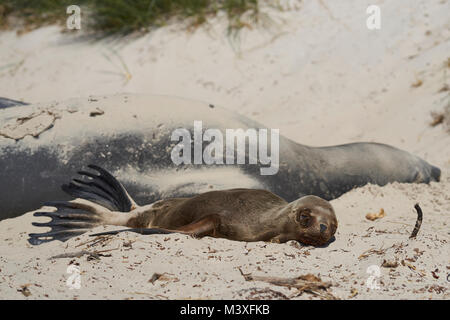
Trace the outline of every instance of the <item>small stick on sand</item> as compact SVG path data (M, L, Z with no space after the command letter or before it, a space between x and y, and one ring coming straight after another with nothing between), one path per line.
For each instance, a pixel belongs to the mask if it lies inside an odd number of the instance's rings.
M88 245L88 247L94 246L95 245L99 242L105 241L111 239L112 239L112 237L107 235L105 236L97 236L94 238L76 245L75 247L79 247L86 244L93 242L95 243Z
M322 282L321 279L311 274L304 275L294 278L264 277L266 276L254 276L250 274L244 274L242 270L239 267L238 269L246 281L260 281L267 282L274 285L287 287L290 288L296 288L300 294L303 292L308 292L313 294L319 296L323 297L327 299L336 299L331 293L327 292L327 288L331 287L331 283L326 282ZM318 291L323 291L324 293L323 295Z
M416 209L417 213L417 218L415 226L409 238L415 238L418 233L422 223L423 215L422 211L419 205L420 204L415 204L414 208Z
M62 258L79 258L83 256L84 255L88 255L93 257L97 259L99 259L100 256L105 256L101 253L112 251L119 249L120 248L115 248L111 249L103 250L91 252L90 251L82 250L77 252L67 253L62 254L53 256L48 259L48 260Z
M48 260L62 258L79 258L83 256L84 255L88 254L92 254L91 252L84 250L81 251L68 253L67 253L56 255L49 258Z

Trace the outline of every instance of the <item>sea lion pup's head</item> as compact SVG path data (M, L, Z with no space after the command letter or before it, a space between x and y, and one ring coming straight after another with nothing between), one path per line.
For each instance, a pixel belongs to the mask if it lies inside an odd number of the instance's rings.
M290 234L302 243L317 246L324 245L329 242L335 233L338 225L337 219L333 208L329 202L319 197L310 195L301 198L292 202L288 205L288 215L291 222L287 227Z

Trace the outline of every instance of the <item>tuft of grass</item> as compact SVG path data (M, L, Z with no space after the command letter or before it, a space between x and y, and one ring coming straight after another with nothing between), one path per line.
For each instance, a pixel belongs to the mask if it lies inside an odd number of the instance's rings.
M79 0L0 0L0 26L7 27L18 21L28 29L32 29L47 24L59 23L64 24L67 18L66 9L70 4L80 5L82 12L83 26L95 31L108 34L128 34L132 32L144 32L165 25L171 20L187 21L189 26L198 26L204 23L208 18L224 11L229 21L229 29L239 29L248 25L241 19L244 14L249 14L255 18L258 13L258 0L218 0L214 1L202 0ZM86 22L86 12L89 14Z
M27 27L35 28L42 25L56 23L64 17L66 13L66 8L74 1L66 0L41 0L37 1L29 0L0 0L0 26L6 27L11 24L10 18L14 18L14 23L18 22L17 17ZM87 1L83 0L79 2L86 3Z

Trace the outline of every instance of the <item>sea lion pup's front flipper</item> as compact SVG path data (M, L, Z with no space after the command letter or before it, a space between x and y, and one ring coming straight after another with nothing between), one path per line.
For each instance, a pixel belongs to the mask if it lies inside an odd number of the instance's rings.
M196 237L198 237L210 235L214 235L217 228L220 222L220 218L215 215L209 215L199 220L176 229L152 228L133 228L117 230L110 231L89 235L92 236L111 235L115 235L122 232L133 232L138 233L143 235L162 234L180 233Z
M180 233L180 231L164 229L162 228L127 228L129 229L124 229L108 231L99 233L92 234L89 236L115 235L124 232L133 232L138 233L144 235L159 234L163 234Z
M55 240L65 241L71 238L84 233L96 226L110 223L115 224L122 225L121 221L126 221L126 214L122 217L113 212L128 212L138 207L134 201L128 194L122 185L109 173L106 170L94 165L87 166L100 174L83 171L78 173L89 178L86 180L74 179L69 184L61 186L63 190L70 195L78 198L71 201L51 202L44 204L47 206L55 207L57 211L51 212L42 211L34 213L34 216L44 216L49 217L53 220L45 223L31 223L35 226L44 227L50 227L51 231L44 233L33 233L29 234L29 243L36 245Z

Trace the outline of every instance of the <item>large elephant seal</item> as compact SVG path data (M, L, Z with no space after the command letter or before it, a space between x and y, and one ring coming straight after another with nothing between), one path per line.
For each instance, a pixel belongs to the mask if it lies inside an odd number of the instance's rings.
M156 201L164 198L185 197L209 191L239 188L261 189L268 190L290 202L305 195L315 195L327 200L335 198L352 189L369 183L384 185L390 182L427 182L439 180L440 170L415 156L390 146L376 143L357 143L328 147L310 147L296 143L279 135L279 160L276 174L262 175L261 170L269 166L259 163L253 164L248 151L260 148L251 141L247 141L244 158L239 159L236 145L226 157L234 164L207 164L200 158L200 164L175 164L172 158L173 150L180 141L172 141L172 135L177 128L184 128L193 137L195 133L195 121L201 121L203 134L208 129L219 131L225 135L227 129L268 129L259 123L215 105L173 97L124 94L111 96L83 98L57 102L15 106L0 110L0 218L12 217L37 208L44 202L54 199L69 200L59 187L78 169L88 163L94 163L108 170L119 179L139 203ZM205 141L199 144L192 143L192 158L197 147L205 151L211 142Z
M87 179L75 179L63 188L68 194L78 198L67 202L54 202L46 204L57 208L54 212L35 212L34 216L45 216L53 218L50 222L40 223L33 222L35 226L51 227L52 231L39 234L30 234L29 242L35 245L54 240L64 241L72 237L83 233L90 228L100 225L113 225L130 227L129 229L106 232L94 235L114 234L125 231L131 231L143 234L182 233L197 236L209 236L241 241L268 241L282 243L292 239L307 244L318 246L325 245L335 234L338 223L333 209L329 202L315 196L306 196L289 203L269 191L252 189L238 189L211 191L187 198L163 199L148 205L138 206L118 181L104 169L94 165L89 165L99 174L88 171L80 171Z

